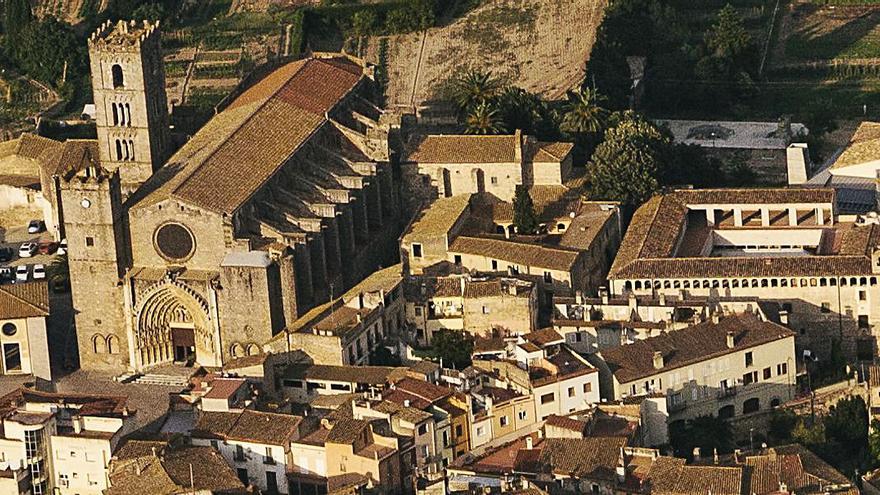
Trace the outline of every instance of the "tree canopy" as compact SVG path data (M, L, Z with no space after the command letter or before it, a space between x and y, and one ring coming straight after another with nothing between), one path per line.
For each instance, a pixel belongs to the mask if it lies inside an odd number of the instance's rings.
M517 186L513 205L514 211L514 223L517 233L526 235L536 233L538 227L538 223L532 198L527 187L521 185Z
M84 47L70 26L52 17L48 17L40 21L29 23L22 28L14 45L10 47L10 54L19 67L31 77L51 85L58 87L67 62L67 74L72 75L85 73L86 59Z
M444 367L451 367L457 369L463 369L471 364L471 357L474 342L473 337L461 331L447 330L441 330L434 333L431 339L431 347L423 354L427 357L438 361L442 360Z
M707 416L699 416L685 422L675 422L670 427L670 443L674 450L676 455L690 459L693 455L694 449L699 448L702 455L712 455L716 449L718 453L728 453L734 448L733 435L728 421L709 415Z

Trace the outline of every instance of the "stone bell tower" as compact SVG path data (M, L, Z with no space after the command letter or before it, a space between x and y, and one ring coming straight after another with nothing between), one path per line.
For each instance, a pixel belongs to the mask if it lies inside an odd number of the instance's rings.
M163 63L158 23L120 21L114 24L107 20L90 38L88 43L101 166L112 172L118 170L124 193L129 193L145 181L165 162L169 145L169 123Z

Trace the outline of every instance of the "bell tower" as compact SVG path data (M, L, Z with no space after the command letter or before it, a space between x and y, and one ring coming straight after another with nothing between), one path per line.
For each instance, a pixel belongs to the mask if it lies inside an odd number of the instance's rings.
M130 193L151 176L164 162L169 145L169 122L162 55L158 23L123 21L113 24L107 20L90 38L88 44L101 166L111 172L118 170L124 192Z

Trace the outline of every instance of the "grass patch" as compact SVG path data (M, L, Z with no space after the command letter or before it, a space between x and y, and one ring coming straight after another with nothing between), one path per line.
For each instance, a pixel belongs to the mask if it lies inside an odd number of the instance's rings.
M508 5L500 5L494 8L483 11L469 18L462 31L458 36L467 43L480 45L483 49L494 52L505 50L507 42L504 36L504 32L511 29L533 33L539 10L534 6L520 8Z

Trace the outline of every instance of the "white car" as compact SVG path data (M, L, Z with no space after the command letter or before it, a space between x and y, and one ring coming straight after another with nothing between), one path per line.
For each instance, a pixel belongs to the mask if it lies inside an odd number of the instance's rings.
M61 240L58 246L58 248L56 252L58 255L63 255L67 254L67 247L68 247L66 238Z
M16 268L16 281L24 282L28 281L28 277L29 273L27 265L21 265Z
M46 278L46 272L44 264L35 264L33 267L33 277L35 280L44 279Z
M28 225L27 230L29 234L33 234L41 232L43 229L43 225L41 221L37 220L31 220Z
M36 243L32 242L26 242L21 245L19 251L19 257L23 258L32 257L37 251L38 247Z

